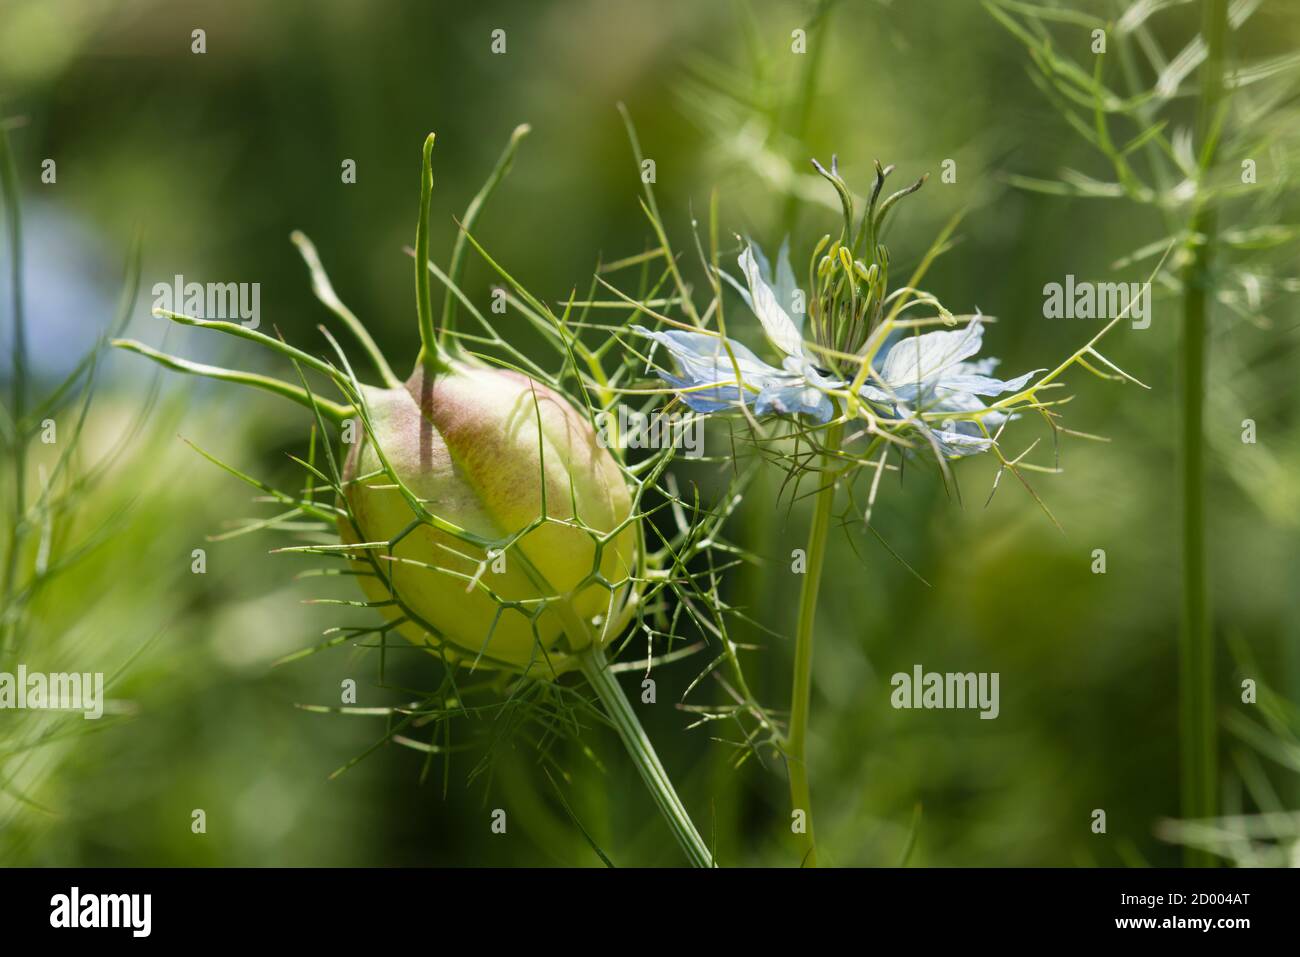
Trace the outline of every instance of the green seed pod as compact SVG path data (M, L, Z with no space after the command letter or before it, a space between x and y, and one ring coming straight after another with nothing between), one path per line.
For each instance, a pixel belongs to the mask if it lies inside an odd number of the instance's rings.
M339 520L344 543L396 541L389 559L376 562L378 575L360 576L368 597L380 603L389 620L406 619L397 629L414 644L435 646L451 659L547 675L577 667L573 654L616 635L624 617L637 550L630 496L619 468L586 419L562 395L520 373L454 360L434 376L419 367L402 389L365 388L371 434L360 433L347 458L343 479L352 517ZM514 542L502 553L475 547L460 537L417 521L417 514L385 472L385 464L430 513L481 540Z
M329 477L307 462L314 476L326 478L342 495L336 513L322 507L309 490L304 501L281 491L276 496L314 519L336 520L341 541L302 550L348 556L371 603L404 637L458 665L497 668L544 680L578 669L595 692L683 852L695 866L714 867L713 854L694 826L609 665L602 649L625 629L637 607L636 581L645 579L647 558L628 480L585 416L558 391L522 373L497 367L442 341L453 323L456 299L472 308L456 284L468 232L484 202L504 174L527 127L519 126L488 181L466 211L447 276L428 259L432 134L424 142L414 267L421 348L411 377L402 384L360 320L339 300L309 239L294 233L319 298L356 336L385 384L364 385L333 338L341 363L336 366L278 339L234 323L157 311L175 322L224 332L293 359L303 385L263 375L191 362L128 339L113 342L174 370L263 389L308 407L323 427L327 421L341 428L348 451L340 474L331 455ZM434 270L447 288L441 336L434 325L429 271ZM325 377L343 394L341 402L311 391L303 370Z

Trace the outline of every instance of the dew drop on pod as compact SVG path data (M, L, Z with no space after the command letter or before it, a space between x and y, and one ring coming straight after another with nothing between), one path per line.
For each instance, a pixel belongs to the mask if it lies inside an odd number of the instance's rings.
M309 240L293 235L311 271L315 292L360 341L383 381L380 386L362 384L327 331L340 363L332 364L241 324L159 311L165 318L251 340L292 359L299 371L312 370L332 380L346 400L335 402L280 379L190 362L128 339L113 342L174 370L249 385L292 399L355 436L342 450L341 500L332 512L307 502L307 514L337 523L341 544L329 546L350 559L369 600L406 639L436 653L453 667L501 669L545 681L579 669L592 685L666 821L692 864L712 867L712 855L692 823L609 666L602 649L625 628L637 605L636 580L644 578L640 528L624 474L585 416L563 394L522 372L491 365L441 341L432 319L430 271L436 272L451 296L470 306L456 285L463 244L483 203L507 169L527 126L518 127L492 176L468 208L447 275L428 260L432 133L424 144L415 258L416 292L421 348L408 380L399 380L361 322L338 299Z

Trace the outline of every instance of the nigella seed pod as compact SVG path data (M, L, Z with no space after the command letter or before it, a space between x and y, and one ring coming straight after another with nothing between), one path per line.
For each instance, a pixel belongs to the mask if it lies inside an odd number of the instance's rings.
M562 395L518 372L451 359L444 370L431 374L421 365L402 388L363 390L370 421L369 433L359 429L343 470L349 515L339 519L344 543L394 542L390 552L374 552L376 563L356 562L366 593L391 621L403 619L397 630L414 643L434 647L453 660L548 675L576 668L575 654L616 634L626 609L637 549L629 492L618 466L589 423ZM480 540L514 542L501 553L466 543L465 538L417 521L417 516L387 470L412 492L429 512Z
M192 362L128 339L113 343L180 372L244 384L290 399L311 410L319 426L340 425L347 450L341 471L330 454L328 476L308 460L307 469L337 491L338 501L325 507L310 488L304 495L273 490L278 501L294 503L296 513L337 525L340 542L286 549L348 558L369 600L406 639L437 654L452 667L496 668L544 681L579 670L598 698L679 845L694 866L714 867L712 852L692 822L603 654L604 646L620 635L637 609L636 582L647 578L647 558L629 480L588 419L557 388L513 369L498 367L443 341L452 327L456 299L473 308L456 284L464 243L483 203L508 169L526 125L517 128L488 181L466 211L447 275L428 259L432 134L425 140L421 171L421 204L415 243L416 304L421 346L411 377L402 383L362 323L338 298L310 241L296 232L293 237L312 275L315 295L351 330L381 377L382 387L361 383L339 345L326 333L340 360L339 366L239 324L159 312L168 319L250 340L293 360L302 386L271 377ZM429 272L434 271L447 288L441 334L434 326ZM342 394L343 402L320 396L306 382L304 370L326 377Z

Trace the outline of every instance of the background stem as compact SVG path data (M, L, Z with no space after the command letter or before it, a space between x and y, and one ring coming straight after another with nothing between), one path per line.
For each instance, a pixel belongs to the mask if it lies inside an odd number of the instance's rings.
M11 408L10 415L14 435L12 461L14 480L12 524L4 562L2 591L6 608L10 606L16 586L17 561L26 534L26 481L28 428L26 404L28 363L24 307L21 210L15 165L7 134L0 115L0 184L3 188L3 202L8 234L11 291L12 351ZM15 619L6 623L0 648L6 654L16 647L18 625Z
M635 711L608 665L602 648L594 644L591 648L580 655L579 659L584 676L595 691L656 803L691 864L697 867L715 867L712 853L694 826L636 715Z
M1216 805L1217 749L1214 702L1214 645L1210 625L1205 552L1204 407L1208 314L1213 285L1212 270L1217 214L1210 199L1199 200L1190 229L1195 239L1191 258L1184 272L1184 323L1180 357L1182 424L1183 611L1180 638L1180 711L1182 816L1187 820L1214 817ZM1227 34L1227 0L1205 0L1204 32L1208 54L1203 66L1197 126L1201 157L1200 186L1203 191L1213 163L1223 91L1224 46ZM1215 862L1209 852L1188 846L1184 862L1190 866L1209 866Z
M828 34L827 26L834 0L821 0L808 23L812 35L806 38L809 46L800 78L797 98L789 107L790 116L786 132L792 145L791 166L793 170L807 170L807 164L805 140L816 93L823 58L824 40ZM786 194L781 220L783 237L787 237L794 231L802 203L793 184Z
M804 811L804 831L802 835L803 865L811 867L817 864L806 748L810 707L814 629L817 602L835 490L835 474L831 471L833 462L831 455L824 455L806 554L806 569L801 588L796 640L790 724L785 750L791 789L792 809ZM838 448L842 433L842 424L836 423L827 431L827 448Z

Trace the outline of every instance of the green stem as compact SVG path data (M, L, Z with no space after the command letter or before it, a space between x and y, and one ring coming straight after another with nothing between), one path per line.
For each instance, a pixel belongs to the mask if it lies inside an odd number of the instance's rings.
M0 176L9 235L13 333L11 418L14 434L13 463L14 479L13 516L3 575L3 592L7 606L13 597L16 580L18 555L24 541L26 509L27 425L26 416L27 378L27 350L23 295L22 236L20 204L14 160L3 121L0 117ZM6 626L3 642L4 650L12 650L16 641L17 625L15 619Z
M796 639L790 722L785 751L790 782L792 810L803 812L803 865L813 867L817 864L806 748L810 709L814 631L816 608L835 493L835 474L832 470L833 456L827 453L823 458L819 489L816 493L806 555L806 568L801 589ZM842 435L842 424L838 423L828 429L826 444L829 450L838 449Z
M603 650L594 645L579 656L582 672L595 691L652 796L682 849L694 867L715 867L712 853L694 826L636 715L635 711L608 665Z
M1212 204L1202 199L1196 209L1190 229L1199 238L1184 274L1184 323L1181 347L1181 468L1183 535L1183 601L1180 640L1180 719L1182 816L1187 819L1213 818L1216 809L1217 751L1214 700L1214 644L1211 630L1205 553L1204 402L1206 375L1206 340L1213 283L1212 270L1217 216ZM1208 54L1203 66L1197 124L1201 148L1201 185L1204 189L1213 161L1223 93L1224 47L1228 29L1227 0L1206 0L1204 28ZM1215 859L1205 850L1187 848L1184 862L1190 866L1211 866Z
M1180 707L1182 816L1187 819L1204 819L1214 815L1216 746L1212 695L1214 662L1213 641L1208 625L1209 605L1206 584L1204 520L1203 394L1205 373L1206 291L1198 284L1203 278L1195 261L1186 278L1190 281L1185 292L1182 352L1182 423L1183 601L1180 637ZM1188 847L1184 862L1190 866L1206 866L1212 860L1204 851Z

